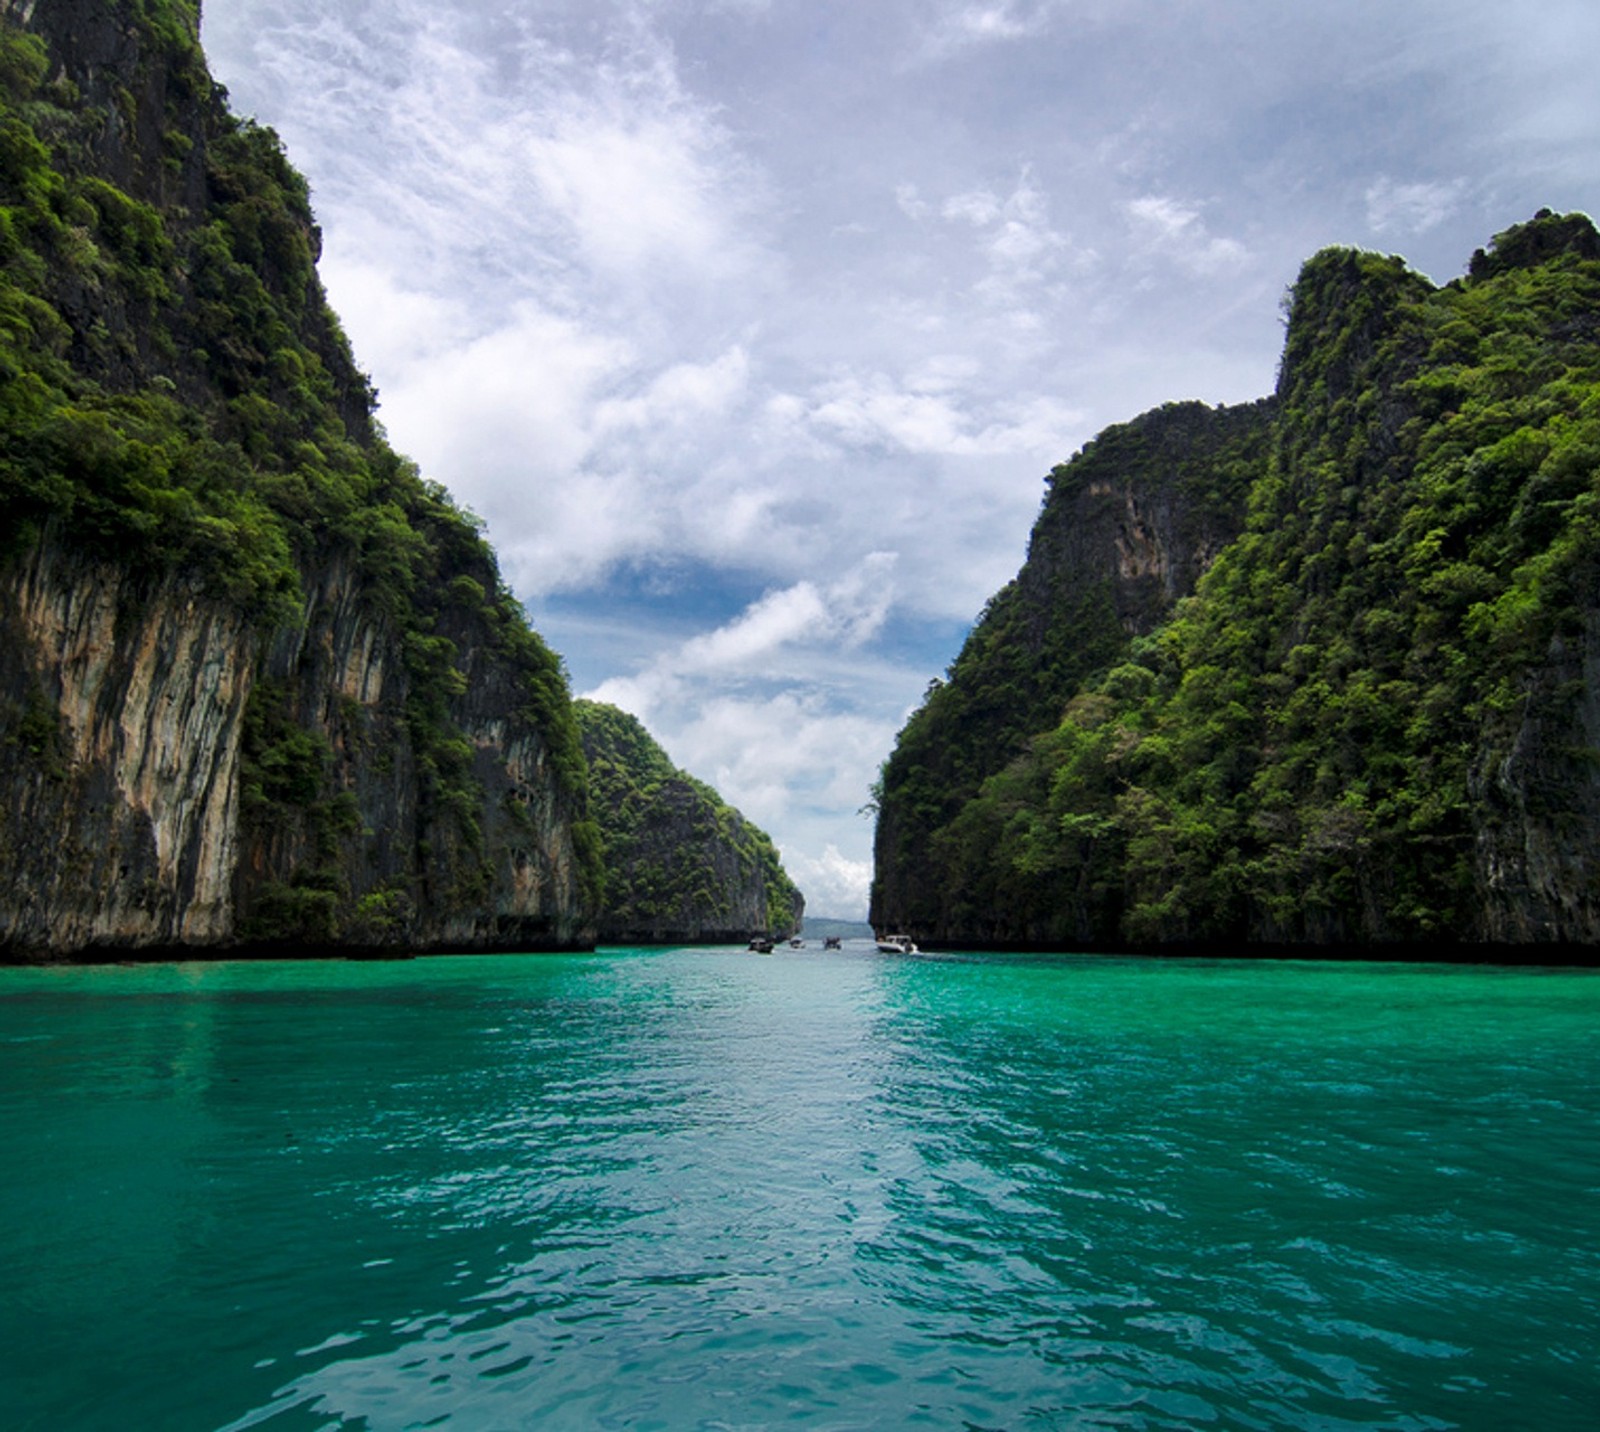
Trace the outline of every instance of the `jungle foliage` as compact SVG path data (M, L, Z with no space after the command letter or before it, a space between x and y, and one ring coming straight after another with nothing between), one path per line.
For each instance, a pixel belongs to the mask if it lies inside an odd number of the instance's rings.
M803 903L769 836L728 805L714 789L678 768L637 719L609 704L580 699L575 705L590 770L591 808L601 833L606 874L601 931L652 931L737 933L753 914L763 929L780 936L797 928Z
M1477 854L1492 836L1512 751L1524 762L1535 701L1565 730L1585 688L1569 668L1593 624L1600 563L1600 238L1584 216L1542 213L1475 255L1465 277L1437 289L1394 257L1328 250L1307 263L1289 297L1287 337L1270 437L1250 478L1245 526L1169 620L1139 637L1068 609L1050 618L1078 661L1052 668L1050 719L1038 720L1042 698L1014 696L1016 639L986 613L950 675L909 724L882 777L879 884L885 880L884 822L924 833L940 904L924 923L977 942L1099 948L1197 943L1473 940L1481 929L1484 874ZM1033 731L947 818L924 823L926 772L976 759L944 707L1009 706ZM1558 777L1515 793L1526 809L1571 826L1591 779L1594 749L1567 746L1538 757ZM1094 444L1055 476L1057 484L1097 458Z
M581 826L587 775L564 672L504 583L477 520L390 448L372 415L377 398L326 303L315 266L321 246L306 187L271 129L231 115L199 52L196 7L181 0L123 0L127 23L140 28L140 68L96 98L51 75L45 45L12 19L0 19L0 534L0 563L18 560L45 538L151 577L174 576L248 614L264 634L296 624L304 610L303 574L337 560L350 563L364 601L400 634L409 689L406 714L428 814L452 822L470 846L479 790L451 705L465 687L464 645L512 668L519 711L545 734L557 783ZM247 811L327 802L282 708L256 713L244 776ZM151 122L150 87L166 94L154 163L128 139ZM598 890L598 846L586 824L578 842L583 880Z

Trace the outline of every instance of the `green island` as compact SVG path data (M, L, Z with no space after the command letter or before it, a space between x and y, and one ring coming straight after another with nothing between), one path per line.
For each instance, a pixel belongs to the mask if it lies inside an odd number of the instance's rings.
M677 767L636 717L605 703L579 699L575 707L588 766L591 796L600 831L607 883L598 938L621 943L700 943L739 940L759 934L783 940L800 930L805 900L787 875L770 837L722 800L715 790Z
M1437 288L1394 257L1331 249L1309 260L1286 300L1287 336L1274 396L1229 410L1175 403L1105 432L1054 472L1021 574L993 598L947 673L904 727L879 781L874 921L955 947L1417 952L1526 951L1574 957L1600 940L1600 868L1592 835L1600 816L1596 577L1600 543L1600 237L1587 217L1542 212L1473 255L1466 276Z

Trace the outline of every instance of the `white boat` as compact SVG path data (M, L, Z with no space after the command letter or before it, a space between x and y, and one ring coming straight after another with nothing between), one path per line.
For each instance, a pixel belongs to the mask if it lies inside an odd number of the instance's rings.
M916 944L907 936L896 934L880 935L877 940L877 947L880 952L887 953L910 954L920 953Z

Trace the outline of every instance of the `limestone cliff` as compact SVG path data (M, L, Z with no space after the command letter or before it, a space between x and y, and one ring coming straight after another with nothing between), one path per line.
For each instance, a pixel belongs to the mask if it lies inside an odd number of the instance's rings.
M1022 570L986 607L944 681L934 683L898 739L884 770L879 797L871 919L878 928L914 931L920 938L977 941L989 912L974 903L960 869L949 827L986 780L1018 756L1035 734L1053 725L1085 676L1111 665L1135 639L1153 631L1242 527L1248 486L1265 464L1273 404L1266 402L1217 410L1198 403L1172 404L1104 432L1072 460L1054 469Z
M716 792L677 768L636 718L603 703L579 701L576 705L590 771L593 808L606 850L606 892L599 923L600 939L618 943L707 943L741 941L761 932L781 940L800 930L805 900L788 877L768 836L720 799Z
M473 520L387 448L371 419L373 397L325 303L314 265L320 243L304 189L270 131L232 118L198 51L198 6L176 0L0 0L0 684L0 951L14 959L188 953L535 948L591 944L600 873L576 726L559 662L527 626Z
M873 914L927 943L1048 948L1327 952L1592 959L1600 937L1600 237L1586 216L1540 213L1474 255L1464 278L1438 288L1394 258L1336 249L1314 256L1295 283L1277 392L1270 403L1226 417L1239 442L1170 408L1104 435L1056 474L1023 573L991 603L952 670L906 727L883 773ZM1231 494L1208 527L1150 519L1165 500L1159 435L1166 424L1190 493ZM1127 481L1096 468L1117 453Z

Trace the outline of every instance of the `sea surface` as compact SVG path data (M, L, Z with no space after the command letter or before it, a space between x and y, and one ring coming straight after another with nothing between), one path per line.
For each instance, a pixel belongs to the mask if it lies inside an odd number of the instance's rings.
M1600 973L1573 970L1072 957L886 957L866 943L761 956L734 949L0 971L0 1425L8 1429L764 1429L1475 1429L1595 1432L1600 1413Z

